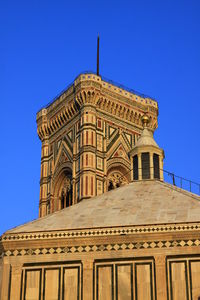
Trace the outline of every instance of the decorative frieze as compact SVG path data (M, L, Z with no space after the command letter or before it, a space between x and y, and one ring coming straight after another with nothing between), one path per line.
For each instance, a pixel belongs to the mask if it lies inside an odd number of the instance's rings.
M200 223L188 223L186 224L178 224L154 225L138 226L120 227L104 228L82 229L78 229L62 231L56 231L50 232L52 231L26 233L6 234L2 235L0 241L16 241L29 240L58 239L68 238L81 237L95 237L108 236L113 235L111 236L132 235L138 235L146 233L148 234L153 233L167 233L192 232L196 232L200 230Z
M157 241L159 240L153 241L142 241L123 243L103 244L95 245L97 244L92 245L92 244L87 245L83 244L78 246L71 246L43 248L25 249L11 249L4 252L2 256L16 256L37 255L41 255L71 253L97 252L105 252L127 250L151 249L173 248L186 247L184 248L191 247L200 247L200 239L194 239L190 240L184 239L182 240L169 240Z

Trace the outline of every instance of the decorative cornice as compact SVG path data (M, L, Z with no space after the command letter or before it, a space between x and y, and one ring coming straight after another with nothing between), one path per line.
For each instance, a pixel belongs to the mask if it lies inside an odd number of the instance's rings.
M143 95L144 96L136 94L137 93L133 91L131 92L128 91L122 87L118 87L115 83L107 82L108 81L102 79L101 77L94 74L81 74L81 75L77 77L77 78L74 82L75 86L79 83L81 83L85 81L89 81L91 85L91 82L99 84L97 86L100 88L104 89L108 92L109 91L116 95L123 96L123 97L128 99L137 103L141 103L143 105L149 105L156 108L158 107L157 102L151 98L147 96Z
M42 117L37 118L38 128L37 130L39 138L42 140L46 137L47 137L57 131L71 120L79 111L79 110L75 102L70 102L72 103L68 103L67 107L63 107L63 110L62 110L53 118L49 120L47 115Z
M138 235L148 233L174 233L192 231L196 232L200 230L200 223L185 223L180 224L172 224L150 225L130 226L118 227L114 227L87 229L81 229L53 231L38 232L18 233L6 233L1 237L2 241L16 241L37 240L55 239L72 238L98 237L107 236L112 236L131 235L136 234Z
M146 98L136 95L114 85L102 80L101 77L91 74L81 74L74 82L73 86L71 86L51 104L48 107L41 110L37 113L38 134L41 140L43 140L57 131L70 121L80 110L83 105L92 105L101 110L132 123L140 127L141 125L141 117L143 113L149 111L150 113L151 125L154 130L157 126L157 113L158 107L156 101L150 98ZM52 117L52 111L57 111Z

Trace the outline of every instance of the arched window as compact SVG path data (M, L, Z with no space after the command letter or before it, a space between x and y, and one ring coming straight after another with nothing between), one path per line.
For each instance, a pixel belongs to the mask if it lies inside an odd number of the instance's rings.
M65 207L64 202L65 202L64 191L63 191L61 195L61 209L63 209Z
M50 214L50 201L48 201L47 206L47 214Z
M107 188L109 192L111 190L117 188L124 185L128 183L128 181L126 177L121 172L117 170L113 170L115 171L109 173L107 180L108 180L107 183Z
M71 186L67 189L66 198L66 203L65 207L68 207L72 205L72 186L70 185Z
M114 189L114 185L113 185L112 181L109 181L108 190L109 191L113 189Z
M68 207L72 205L72 188L71 179L67 177L64 182L63 185L61 195L61 209Z

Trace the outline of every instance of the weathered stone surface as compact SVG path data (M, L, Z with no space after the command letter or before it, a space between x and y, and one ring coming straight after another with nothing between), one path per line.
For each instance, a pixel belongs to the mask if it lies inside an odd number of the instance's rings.
M163 182L152 180L142 181L134 182L96 197L84 200L77 204L42 218L7 231L7 233L13 233L37 231L45 231L70 229L104 227L150 224L192 222L196 222L200 221L200 197Z

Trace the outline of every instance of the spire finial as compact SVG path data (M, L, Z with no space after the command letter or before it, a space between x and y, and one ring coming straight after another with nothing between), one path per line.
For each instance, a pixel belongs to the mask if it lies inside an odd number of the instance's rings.
M97 74L99 77L99 35L98 33L97 42Z
M142 120L143 128L147 128L147 126L149 122L149 118L146 113L142 116Z

